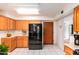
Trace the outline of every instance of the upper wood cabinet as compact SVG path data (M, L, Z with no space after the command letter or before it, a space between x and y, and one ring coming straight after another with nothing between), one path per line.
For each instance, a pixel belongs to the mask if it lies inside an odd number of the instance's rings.
M15 20L8 17L2 16L0 16L0 30L16 30L14 29L19 30L23 30L24 31L28 30L29 26L29 24L37 24L42 22L38 20Z
M73 18L74 16L73 20L74 28L74 32L79 32L79 6L78 6L75 8L74 9Z
M0 30L14 30L15 28L15 20L12 19L4 16L0 16Z
M28 21L26 20L17 20L16 23L16 30L26 30L24 31L28 30Z
M16 30L24 30L25 31L29 29L29 24L37 24L42 22L38 20L17 20L16 23Z
M6 17L0 16L0 30L7 30L8 28L8 18Z
M8 30L15 30L15 23L16 21L10 18L9 17L8 24Z

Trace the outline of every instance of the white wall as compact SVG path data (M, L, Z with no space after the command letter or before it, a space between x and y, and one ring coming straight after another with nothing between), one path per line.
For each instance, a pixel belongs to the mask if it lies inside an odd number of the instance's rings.
M69 29L69 27L72 23L73 25L73 14L71 14L67 16L63 19L64 21L64 25L65 25L64 29L65 35L64 33L65 38L63 39L70 39L70 34L71 36ZM66 31L66 32L65 33L65 31Z
M71 15L66 16L63 18L64 22L65 23L69 24L73 24L73 14L69 14Z
M69 15L64 18L64 22L66 25L67 26L71 24L73 24L73 13ZM69 33L69 37L68 42L69 42L73 43L74 41L74 36L70 34ZM64 35L65 35L65 34L64 33Z
M55 35L56 39L56 43L60 48L60 49L64 50L63 46L64 48L64 39L63 41L64 35L63 36L64 33L63 28L64 30L63 26L64 22L62 18L61 20L59 20L55 22L56 26L56 32L55 30L56 34L55 33L56 37Z

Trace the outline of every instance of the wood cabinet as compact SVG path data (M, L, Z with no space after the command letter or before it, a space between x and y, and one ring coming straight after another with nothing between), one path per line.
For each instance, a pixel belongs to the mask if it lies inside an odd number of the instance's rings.
M8 28L8 24L7 26L8 22L8 19L6 17L0 16L0 30L7 30Z
M24 30L24 31L28 30L28 21L24 20L17 20L16 23L16 30Z
M28 37L26 36L19 36L16 38L17 42L17 48L27 48L28 46Z
M15 23L16 21L10 18L8 20L8 30L15 30Z
M16 39L14 38L2 38L1 40L1 44L6 44L4 45L8 46L9 52L13 51L16 47Z
M14 30L15 28L15 20L12 19L8 17L2 16L0 16L0 30Z
M16 38L11 38L11 51L13 51L16 47Z
M79 32L79 7L78 5L75 9L74 7L74 11L73 16L74 14L73 18L74 17L73 19L74 29L75 32Z
M69 47L65 45L64 44L64 49L65 55L73 55L73 49L72 49Z
M24 31L28 30L29 24L37 24L42 22L38 20L16 20L16 21L13 19L8 17L2 16L0 16L0 30L16 30L14 29L19 30L23 30Z
M26 36L16 36L18 37L6 38L1 38L1 44L4 44L9 47L9 52L13 51L15 48L28 48L28 37Z
M29 26L29 24L36 24L41 23L41 21L35 20L17 20L16 23L16 30L24 30L24 31L28 30Z

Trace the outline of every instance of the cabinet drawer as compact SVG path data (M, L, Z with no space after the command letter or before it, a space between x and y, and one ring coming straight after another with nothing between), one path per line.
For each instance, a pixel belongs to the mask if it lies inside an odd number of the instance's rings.
M65 50L66 55L72 55L73 54L73 50L67 46L65 44L64 48L64 52Z

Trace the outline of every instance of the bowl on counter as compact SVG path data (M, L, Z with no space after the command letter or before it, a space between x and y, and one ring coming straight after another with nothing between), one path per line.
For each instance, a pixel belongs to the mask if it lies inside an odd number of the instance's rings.
M8 33L7 34L6 36L8 37L11 37L12 35Z

